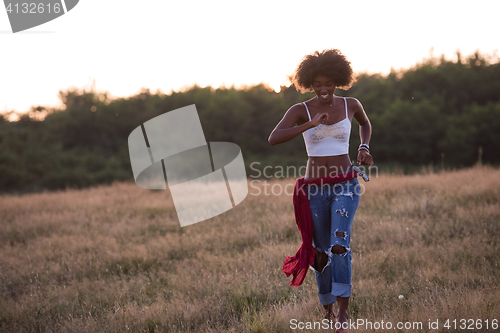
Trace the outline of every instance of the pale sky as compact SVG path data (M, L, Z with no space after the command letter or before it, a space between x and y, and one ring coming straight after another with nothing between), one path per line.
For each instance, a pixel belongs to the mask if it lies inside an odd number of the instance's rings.
M81 0L72 11L55 20L23 32L12 34L6 11L0 8L0 112L12 110L25 113L32 106L59 106L58 91L72 87L89 88L93 80L98 91L108 91L112 97L125 97L137 93L143 88L166 93L196 84L203 86L253 85L262 82L278 88L294 70L303 56L317 50L339 48L351 61L354 71L386 74L392 69L409 68L429 56L432 47L436 56L443 54L449 59L455 60L455 51L460 50L465 57L476 50L492 55L499 47L498 41L500 4L498 0L456 1L358 1L354 0L309 2L301 1L241 1Z

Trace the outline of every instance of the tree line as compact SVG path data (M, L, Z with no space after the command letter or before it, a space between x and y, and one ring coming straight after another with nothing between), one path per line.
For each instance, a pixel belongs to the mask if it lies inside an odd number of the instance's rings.
M234 142L241 147L249 177L256 167L273 166L300 166L306 163L307 157L301 136L281 145L271 147L267 141L269 134L290 106L313 97L313 93L302 94L293 87L283 87L279 93L260 84L244 88L202 88L196 85L184 91L167 94L152 93L146 88L136 95L125 98L111 99L106 92L73 88L58 92L64 107L51 109L42 106L32 107L31 111L20 116L18 121L8 121L9 113L0 117L0 191L20 193L47 189L52 190L74 187L78 188L120 180L133 180L128 151L128 136L133 129L155 116L191 104L196 104L206 140ZM336 95L356 97L363 105L374 127L370 147L376 163L383 166L396 165L409 169L429 165L457 168L470 166L478 162L498 165L500 161L500 64L497 58L477 53L463 58L458 52L456 60L430 58L409 69L394 71L387 75L361 73L349 91L337 90ZM355 160L359 142L358 127L354 120L351 136L350 157Z

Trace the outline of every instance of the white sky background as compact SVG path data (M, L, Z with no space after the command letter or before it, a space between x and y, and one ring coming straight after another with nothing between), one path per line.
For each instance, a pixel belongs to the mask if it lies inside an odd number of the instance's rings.
M97 91L108 91L114 97L125 97L139 92L142 87L165 93L195 84L212 86L266 83L273 87L279 87L293 71L303 56L316 50L338 48L347 56L356 72L366 71L387 74L392 69L408 68L428 57L432 47L436 56L443 54L449 59L456 60L455 51L460 50L465 57L477 50L492 55L498 48L500 0L452 1L358 1L354 0L309 2L301 1L247 1L81 0L75 8L58 19L20 33L12 34L6 11L0 6L0 113L12 110L25 113L32 106L59 106L58 91L71 87L88 88L94 79Z

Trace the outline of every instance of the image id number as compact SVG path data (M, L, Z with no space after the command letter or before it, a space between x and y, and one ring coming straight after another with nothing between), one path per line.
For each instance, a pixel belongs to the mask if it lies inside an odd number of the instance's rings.
M464 330L475 329L498 329L499 325L498 323L498 319L489 320L487 319L484 320L480 319L475 320L473 319L461 319L459 320L455 319L453 320L447 319L443 327L447 329L454 329L452 330L460 329Z
M48 13L56 13L56 14L60 13L62 9L59 3L52 4L34 3L23 3L21 4L17 3L13 5L10 2L6 8L6 9L9 14L13 12L17 14L19 13L28 14L41 14L45 12Z

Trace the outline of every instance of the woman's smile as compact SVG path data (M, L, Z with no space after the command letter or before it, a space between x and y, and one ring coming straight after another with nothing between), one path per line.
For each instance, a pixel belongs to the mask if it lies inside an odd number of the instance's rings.
M317 94L318 99L321 103L326 104L332 105L333 95L333 94L328 92L324 92L324 93Z

